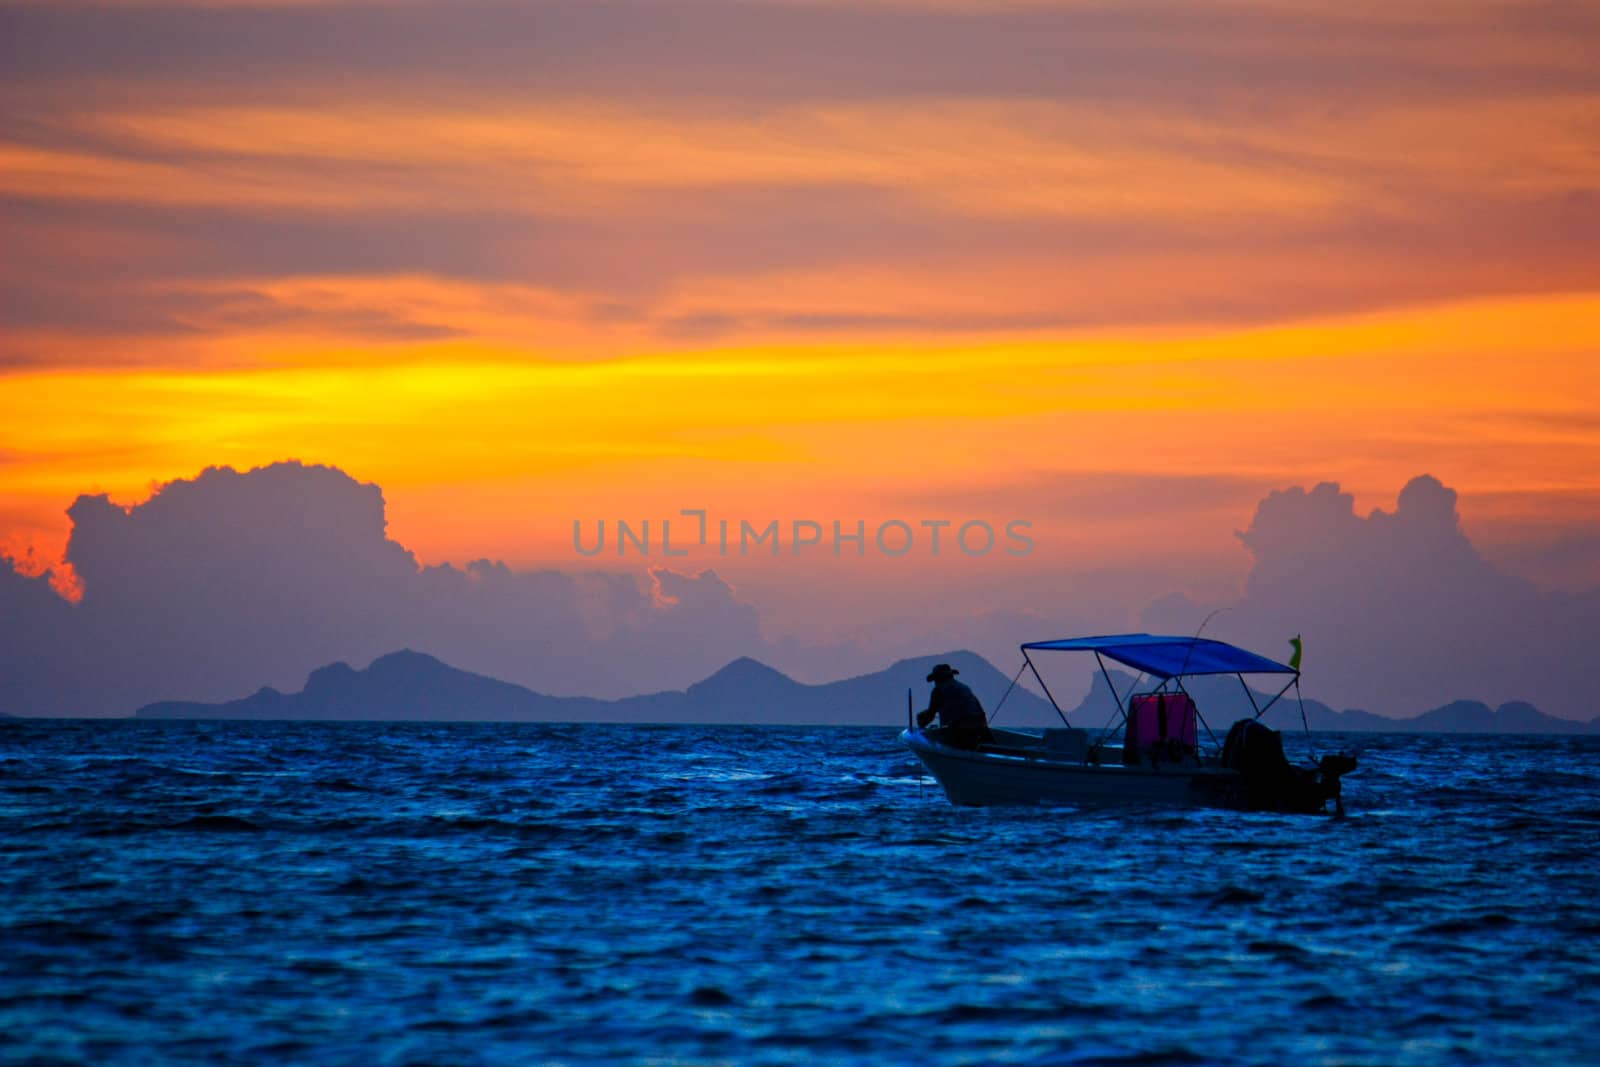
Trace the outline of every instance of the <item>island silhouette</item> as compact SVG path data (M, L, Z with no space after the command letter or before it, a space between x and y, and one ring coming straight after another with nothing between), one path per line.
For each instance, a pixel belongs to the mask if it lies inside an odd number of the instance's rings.
M971 651L959 650L900 660L880 671L822 684L806 684L750 657L740 657L688 688L615 699L552 695L457 668L423 652L405 649L379 657L362 671L340 661L311 671L301 692L289 694L267 686L242 699L217 703L168 701L147 704L133 713L139 719L347 720L372 721L506 721L890 726L900 723L909 689L916 708L926 705L925 674L930 664L946 661L957 668L994 715L997 707L1008 723L1027 726L1060 722L1047 702ZM1462 699L1403 720L1360 710L1336 710L1321 702L1306 700L1307 723L1312 730L1361 732L1535 733L1562 734L1600 732L1600 718L1587 722L1558 719L1522 701L1496 707ZM1075 726L1104 726L1116 708L1103 677L1096 676L1079 704L1064 710ZM1239 693L1228 694L1213 681L1194 679L1190 684L1203 709L1233 709ZM1282 704L1268 719L1280 728L1294 725L1299 709ZM1122 697L1132 692L1137 679L1113 670L1111 678ZM1213 729L1224 729L1239 714L1234 709L1209 722Z

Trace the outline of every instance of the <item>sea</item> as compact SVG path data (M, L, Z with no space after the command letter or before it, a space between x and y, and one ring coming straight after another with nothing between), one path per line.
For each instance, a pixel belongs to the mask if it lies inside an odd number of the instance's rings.
M1286 748L1356 753L1342 818L1189 810L953 807L886 728L31 720L0 723L0 1064L1273 1064L1600 1064L1600 737L1286 735Z

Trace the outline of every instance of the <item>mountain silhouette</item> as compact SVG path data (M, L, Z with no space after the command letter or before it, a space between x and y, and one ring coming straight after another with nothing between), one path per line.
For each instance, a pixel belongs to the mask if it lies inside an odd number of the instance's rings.
M143 719L286 719L325 720L686 722L703 723L864 725L903 722L908 688L918 710L927 702L926 672L936 662L950 662L992 711L1006 690L1010 680L977 654L961 650L899 661L882 671L819 685L805 684L749 657L737 659L684 691L669 691L615 700L554 696L452 667L427 654L404 649L381 657L361 672L340 661L312 671L300 693L286 694L266 686L249 697L223 703L157 702L138 709L134 716ZM1045 701L1019 686L1010 692L1004 711L1009 721L1042 721L1055 716Z
M740 657L689 688L612 700L556 696L455 668L426 653L403 649L377 658L363 671L340 661L312 671L300 693L287 694L266 686L250 696L224 703L156 702L135 711L140 719L251 719L451 721L535 721L859 725L897 725L904 721L907 689L917 710L927 703L926 672L934 662L951 662L993 714L1011 680L974 652L956 651L901 660L881 671L816 685L799 682L754 658ZM1306 719L1313 730L1353 732L1600 733L1600 717L1588 723L1554 718L1523 702L1492 708L1480 702L1456 701L1410 719L1394 719L1359 710L1337 711L1318 701L1306 700ZM1221 730L1251 710L1235 680L1196 678L1188 682L1213 730ZM1084 699L1067 713L1073 724L1095 729L1114 725L1118 714L1103 677L1096 674ZM1006 698L1003 721L1016 726L1057 722L1047 702L1019 685ZM1300 712L1291 693L1270 712L1267 721L1280 728L1296 725ZM1114 670L1110 675L1121 698L1133 691L1134 678ZM1258 705L1267 695L1254 692Z
M582 717L588 706L604 704L587 698L553 698L516 685L453 668L431 656L407 649L379 657L361 672L340 661L312 671L300 693L286 694L267 686L247 698L223 703L161 702L138 709L137 718L304 719L489 720Z

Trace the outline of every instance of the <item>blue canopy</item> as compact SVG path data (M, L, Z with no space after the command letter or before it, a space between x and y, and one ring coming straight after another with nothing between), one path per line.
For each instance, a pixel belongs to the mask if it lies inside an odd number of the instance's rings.
M1226 674L1299 674L1294 668L1218 640L1193 637L1138 634L1117 635L1055 640L1022 644L1022 650L1063 650L1092 651L1142 672L1163 680L1181 676Z

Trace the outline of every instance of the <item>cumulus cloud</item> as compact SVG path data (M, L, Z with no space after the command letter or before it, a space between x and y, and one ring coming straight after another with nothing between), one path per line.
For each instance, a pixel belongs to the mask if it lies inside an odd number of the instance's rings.
M143 503L128 508L96 495L75 501L67 558L82 589L81 603L69 603L52 588L52 575L0 564L0 711L59 714L124 712L154 699L233 699L263 684L296 690L310 669L338 659L358 664L403 646L426 651L455 665L552 693L612 696L686 686L745 654L812 681L830 680L934 649L974 647L1010 672L1017 641L1125 628L1125 607L1140 594L1123 576L991 576L985 588L922 582L889 614L864 624L850 602L809 628L826 639L764 638L759 610L712 569L689 574L658 567L640 574L520 570L489 560L425 567L387 533L384 495L336 469L290 462L244 472L219 467L162 487ZM1336 705L1406 716L1461 697L1495 703L1528 699L1550 713L1578 719L1595 715L1585 673L1600 626L1600 593L1549 593L1496 568L1479 554L1460 527L1454 492L1429 476L1406 485L1394 509L1357 514L1352 496L1331 483L1270 493L1239 537L1252 561L1241 595L1212 619L1205 632L1286 657L1288 636L1305 635L1308 693ZM1149 629L1191 633L1219 604L1175 593L1153 601L1138 623ZM1050 681L1067 698L1085 682L1064 663ZM1040 603L1044 586L1071 593ZM793 596L777 584L767 596Z
M1254 559L1242 598L1217 616L1206 632L1240 638L1270 654L1287 655L1286 637L1304 634L1308 690L1329 703L1398 715L1415 714L1458 698L1494 703L1527 699L1551 714L1586 719L1597 713L1587 672L1600 631L1600 590L1582 594L1542 592L1531 583L1498 570L1478 553L1460 526L1456 493L1431 476L1420 476L1403 487L1394 510L1357 514L1352 496L1333 483L1274 492L1261 501L1248 528L1238 535ZM1182 597L1153 604L1143 621L1154 628L1192 630L1212 607Z
M454 664L550 692L612 696L694 682L738 655L764 652L756 613L713 571L690 575L660 569L645 577L515 570L493 561L425 567L388 535L382 491L332 468L281 463L242 473L222 467L161 487L147 502L125 508L102 496L81 496L69 510L73 526L66 557L82 586L81 603L67 603L50 588L50 573L32 577L0 565L0 710L55 714L121 712L157 698L233 698L262 684L296 689L309 669L339 659L362 663L401 646L426 650Z

